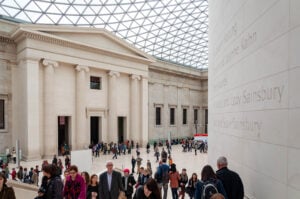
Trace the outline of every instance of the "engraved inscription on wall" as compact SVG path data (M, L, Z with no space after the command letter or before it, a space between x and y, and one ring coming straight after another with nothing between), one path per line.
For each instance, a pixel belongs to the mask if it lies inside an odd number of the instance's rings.
M225 66L226 65L230 63L234 60L235 60L237 56L254 44L257 40L257 32L253 31L255 32L251 32L247 33L243 36L242 37L237 44L232 46L223 57L219 64L215 65L215 67L219 70Z
M214 102L214 108L223 108L249 104L255 104L267 102L275 102L280 104L282 102L282 98L284 93L284 85L278 85L280 86L276 86L268 87L262 86L258 89L245 89L241 91L238 92L238 94L231 96L226 97L222 99L218 100Z
M263 124L264 123L260 120L258 120L246 117L247 116L241 117L233 117L235 116L228 118L224 118L214 119L212 123L213 127L218 128L234 130L242 131L246 133L252 133L252 136L259 137L260 135Z

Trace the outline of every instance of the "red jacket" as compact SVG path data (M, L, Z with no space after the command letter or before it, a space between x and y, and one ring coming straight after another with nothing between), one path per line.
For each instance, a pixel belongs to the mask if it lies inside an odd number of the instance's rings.
M170 180L170 187L173 188L178 188L179 186L180 175L179 175L178 171L174 172L169 172Z
M16 180L16 171L14 169L11 174L13 180Z

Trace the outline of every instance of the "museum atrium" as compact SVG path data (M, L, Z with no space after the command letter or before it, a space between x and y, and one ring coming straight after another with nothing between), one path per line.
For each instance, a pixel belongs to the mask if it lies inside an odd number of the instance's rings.
M15 139L20 139L23 158L29 160L47 157L51 154L56 154L61 143L67 142L76 149L83 149L91 140L118 141L131 138L143 144L153 139L166 139L169 135L175 138L182 138L200 132L208 133L208 148L207 161L215 170L218 157L226 156L228 160L228 167L239 174L244 184L245 198L258 199L280 198L293 199L300 199L300 135L299 131L300 111L300 13L300 0L294 0L30 0L0 0L0 151L8 143L14 143ZM200 160L195 158L195 166L199 165Z

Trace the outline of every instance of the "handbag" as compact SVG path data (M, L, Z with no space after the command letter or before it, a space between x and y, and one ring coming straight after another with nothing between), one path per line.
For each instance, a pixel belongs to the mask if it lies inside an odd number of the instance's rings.
M187 186L186 188L185 186L185 192L189 195L193 194L192 193L191 187Z
M119 199L127 199L127 198L124 191L120 191L118 198Z

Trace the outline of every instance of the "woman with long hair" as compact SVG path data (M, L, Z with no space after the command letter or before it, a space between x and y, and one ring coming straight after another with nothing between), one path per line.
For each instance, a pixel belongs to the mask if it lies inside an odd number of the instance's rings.
M90 178L90 182L87 189L87 199L99 199L99 193L98 180L98 176L96 174L92 174Z
M209 198L215 193L219 193L223 195L225 199L227 199L227 195L224 188L222 183L217 177L213 169L210 165L207 165L203 167L201 174L201 180L198 184L197 182L195 193L195 199L205 198Z
M81 173L82 178L83 177L85 185L86 185L86 191L90 182L90 177L88 172L84 171L82 172Z
M188 195L189 195L191 199L194 198L195 191L196 189L196 185L199 181L196 173L193 173L191 177L188 182L188 186L186 188L186 193L188 193Z

